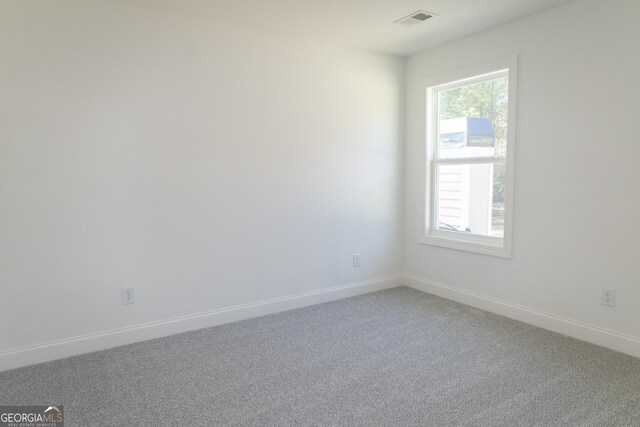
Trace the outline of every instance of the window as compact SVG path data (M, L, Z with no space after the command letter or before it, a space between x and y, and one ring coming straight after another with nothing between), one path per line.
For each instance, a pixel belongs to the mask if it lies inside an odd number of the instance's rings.
M426 208L425 237L422 243L505 257L511 257L511 237L513 190L515 98L515 77L517 57L504 61L495 62L471 71L452 74L430 82L426 89Z

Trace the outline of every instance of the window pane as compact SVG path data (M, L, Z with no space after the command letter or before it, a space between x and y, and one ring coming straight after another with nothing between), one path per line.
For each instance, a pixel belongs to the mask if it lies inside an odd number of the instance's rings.
M438 157L445 158L465 157L502 156L506 155L506 142L508 94L508 78L507 75L480 82L438 91Z
M503 161L485 164L438 165L437 170L436 221L435 225L437 229L484 236L503 237L504 231L504 202L505 170Z

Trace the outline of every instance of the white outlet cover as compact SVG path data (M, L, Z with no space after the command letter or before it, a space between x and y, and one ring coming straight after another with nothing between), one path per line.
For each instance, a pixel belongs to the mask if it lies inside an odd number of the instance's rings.
M121 294L122 304L125 305L134 304L135 302L135 289L133 288L122 288L121 290Z
M358 253L354 253L352 257L353 257L353 267L360 267L360 254Z
M602 288L601 291L601 304L605 306L613 307L615 306L616 290L617 289L609 288Z

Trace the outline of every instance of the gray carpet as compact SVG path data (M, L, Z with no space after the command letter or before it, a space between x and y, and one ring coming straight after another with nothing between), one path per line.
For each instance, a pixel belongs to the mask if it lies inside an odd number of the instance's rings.
M67 425L135 426L180 425L285 426L296 425L415 426L482 426L557 425L602 426L609 425L640 426L640 360L407 288L398 288L315 306L0 373L0 404L48 404L60 402L64 405Z

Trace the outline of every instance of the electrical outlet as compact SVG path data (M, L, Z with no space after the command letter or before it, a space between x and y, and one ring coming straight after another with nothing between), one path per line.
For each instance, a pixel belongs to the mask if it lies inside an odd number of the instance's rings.
M360 267L360 255L359 253L355 253L352 255L353 263L353 267L355 268Z
M135 302L135 289L133 288L122 288L121 291L122 303L123 305L134 304Z
M602 288L601 291L601 304L605 306L614 307L615 303L616 289L610 288Z

